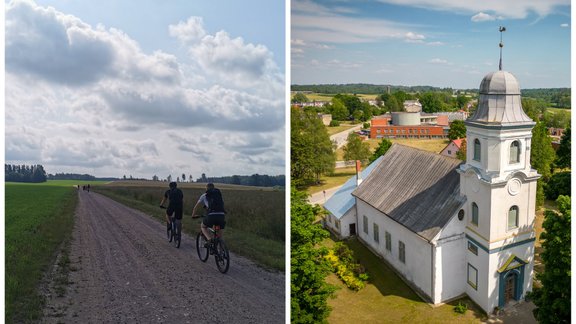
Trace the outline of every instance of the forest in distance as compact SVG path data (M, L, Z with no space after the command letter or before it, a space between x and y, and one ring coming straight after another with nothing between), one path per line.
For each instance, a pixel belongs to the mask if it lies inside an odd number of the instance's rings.
M438 92L446 92L454 94L459 94L464 93L474 95L478 95L478 89L462 89L444 88L429 86L409 86L364 84L325 84L303 85L291 85L291 91L298 92L309 92L323 94L336 94L340 93L376 95L385 93L389 91L392 92L403 91L409 93ZM539 99L551 104L555 108L567 108L571 107L571 88L538 88L534 89L521 89L521 97Z

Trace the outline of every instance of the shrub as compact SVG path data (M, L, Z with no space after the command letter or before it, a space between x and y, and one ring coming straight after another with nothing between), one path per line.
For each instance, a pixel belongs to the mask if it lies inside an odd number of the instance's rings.
M463 314L467 311L468 307L467 304L460 302L454 307L454 310L456 313Z
M341 126L340 125L340 121L336 120L332 120L329 125L331 127Z
M369 129L370 127L370 123L369 122L365 122L364 124L363 122L363 128L365 129Z
M341 279L348 288L357 291L365 287L365 282L369 279L368 275L365 271L365 269L362 265L356 264L352 261L353 257L351 250L345 245L341 243L337 243L335 247L327 252L324 257L332 267L337 276ZM345 257L343 259L339 256Z

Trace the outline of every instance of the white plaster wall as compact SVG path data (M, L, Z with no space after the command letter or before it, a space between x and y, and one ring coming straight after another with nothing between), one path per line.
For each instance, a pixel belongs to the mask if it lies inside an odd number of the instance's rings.
M483 309L488 312L492 310L489 308L490 302L490 298L488 298L489 293L493 280L493 271L490 264L490 254L478 246L478 256L467 250L468 239L465 240L466 248L466 261L464 264L465 269L464 280L466 291L469 297ZM468 264L474 266L478 272L478 280L477 287L475 290L468 282Z
M456 213L441 231L433 241L436 245L434 259L435 259L434 270L434 294L433 303L440 303L465 293L466 268L461 265L465 264L466 257L465 253L466 249L464 232L465 224L465 220L459 221Z
M357 199L358 231L359 237L396 269L405 279L413 284L421 290L421 292L432 298L431 290L432 278L432 256L431 245L419 236L378 211L364 202ZM399 239L405 244L405 263L402 263L399 259ZM391 233L392 248L390 253L385 247L385 232L387 231ZM379 230L379 242L374 242L373 231L373 223L378 224ZM363 217L365 214L368 219L368 234L364 233L363 228Z
M340 231L342 238L346 238L350 237L350 224L357 223L355 211L355 208L353 207L341 217L340 222ZM356 232L358 232L358 226L356 226Z

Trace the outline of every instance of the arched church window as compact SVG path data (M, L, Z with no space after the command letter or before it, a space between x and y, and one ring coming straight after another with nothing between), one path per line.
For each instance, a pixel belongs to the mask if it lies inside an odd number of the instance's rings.
M472 224L477 225L478 225L478 221L479 215L478 205L477 204L473 202L472 205L472 221L471 219Z
M520 161L520 145L519 141L514 141L513 143L512 141L510 148L510 152L509 163L519 163Z
M481 149L481 147L479 139L475 139L474 142L474 151L473 160L478 161L480 161Z
M513 229L518 227L519 209L517 206L513 206L509 209L508 216L508 230Z

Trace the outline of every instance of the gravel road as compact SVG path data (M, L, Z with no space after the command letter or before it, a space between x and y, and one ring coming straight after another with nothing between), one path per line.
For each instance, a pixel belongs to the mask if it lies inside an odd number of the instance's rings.
M46 291L47 303L43 322L50 323L277 323L285 323L285 274L264 271L246 258L231 254L230 270L225 274L219 273L212 255L205 264L198 259L194 239L184 233L181 247L177 249L167 241L165 225L144 214L96 193L79 191L79 200L70 251L71 271L67 291L64 297L57 297L52 288Z

